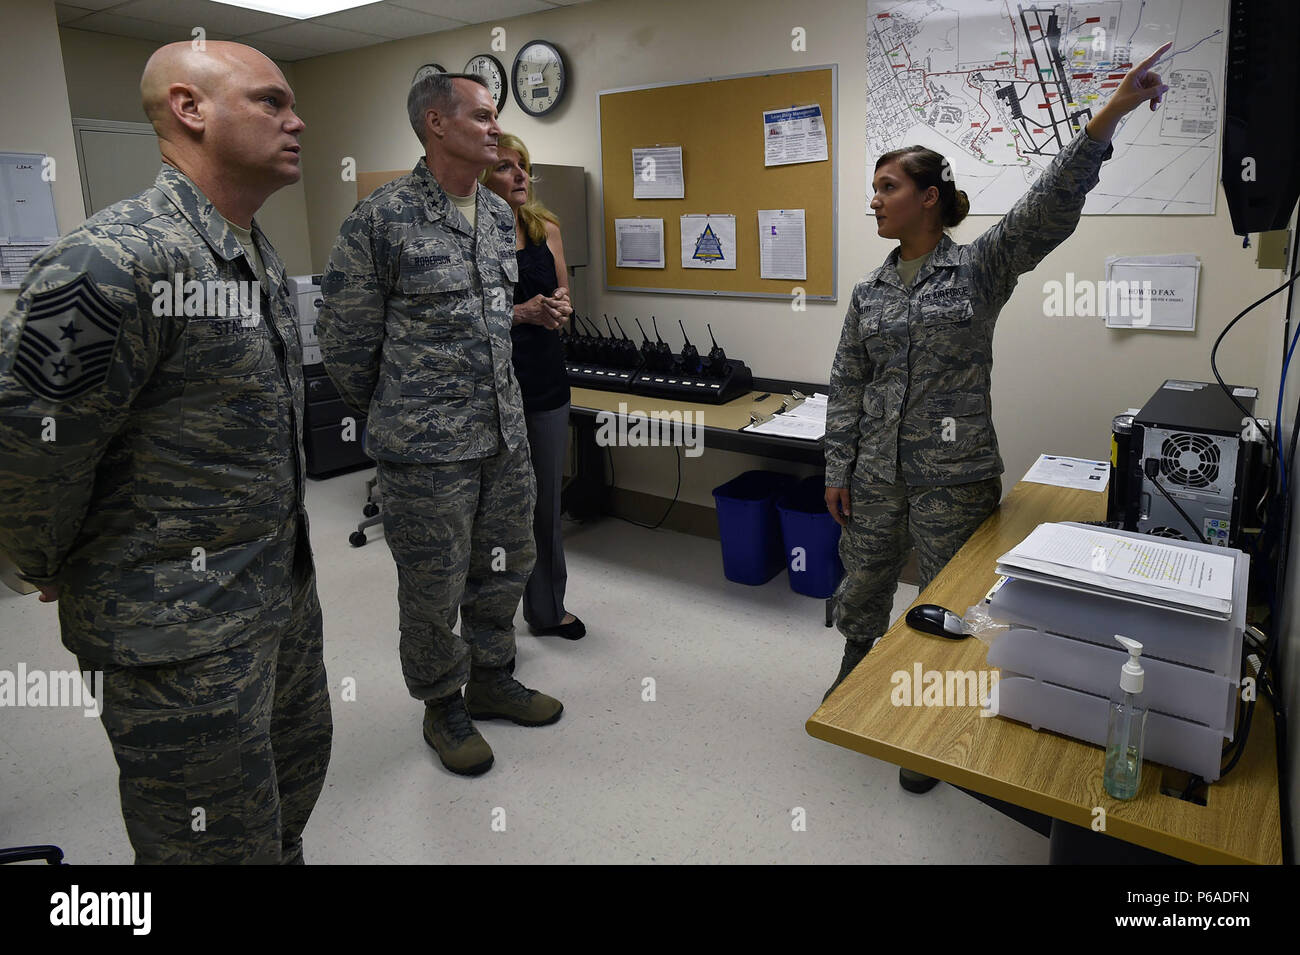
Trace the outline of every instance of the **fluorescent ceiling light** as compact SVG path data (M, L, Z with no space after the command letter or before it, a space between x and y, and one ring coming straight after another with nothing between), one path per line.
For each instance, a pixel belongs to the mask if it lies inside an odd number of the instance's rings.
M307 19L371 4L379 0L213 0L218 3L300 19Z

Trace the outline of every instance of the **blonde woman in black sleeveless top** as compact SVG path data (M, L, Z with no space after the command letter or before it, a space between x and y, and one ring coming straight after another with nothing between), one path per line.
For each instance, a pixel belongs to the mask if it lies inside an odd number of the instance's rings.
M561 495L564 458L567 444L570 394L560 333L571 315L567 271L557 217L532 195L531 161L527 148L519 138L503 132L498 141L498 161L481 174L480 180L509 203L515 214L519 280L515 287L514 324L512 330L513 366L520 385L537 487L537 504L533 522L538 557L523 598L524 617L534 635L555 635L577 640L586 634L583 623L563 607L567 578L561 529Z

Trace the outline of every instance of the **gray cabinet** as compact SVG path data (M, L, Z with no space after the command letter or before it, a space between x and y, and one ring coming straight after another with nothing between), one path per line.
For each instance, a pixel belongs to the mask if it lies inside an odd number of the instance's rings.
M535 196L560 218L566 262L570 268L589 265L589 247L587 229L586 175L584 167L534 163L532 168L535 181L533 188Z

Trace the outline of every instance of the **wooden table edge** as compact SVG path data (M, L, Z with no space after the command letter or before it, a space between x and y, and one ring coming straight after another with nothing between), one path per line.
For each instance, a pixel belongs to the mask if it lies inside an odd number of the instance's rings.
M805 731L813 738L882 760L1062 821L1088 829L1093 821L1090 811L1071 802L1030 790L907 750L862 737L828 724L818 722L815 714L805 722ZM1198 843L1188 843L1161 831L1151 829L1113 815L1108 818L1106 835L1196 864L1239 865L1282 864L1280 842L1276 860L1262 860L1241 856Z

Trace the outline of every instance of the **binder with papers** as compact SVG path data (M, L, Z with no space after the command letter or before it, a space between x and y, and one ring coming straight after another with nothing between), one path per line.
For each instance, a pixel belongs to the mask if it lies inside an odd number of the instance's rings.
M997 573L1063 588L1079 590L1174 611L1225 620L1231 617L1235 556L1216 547L1210 552L1173 540L1142 535L1121 535L1094 528L1049 523L1039 525L1026 539L998 559Z

